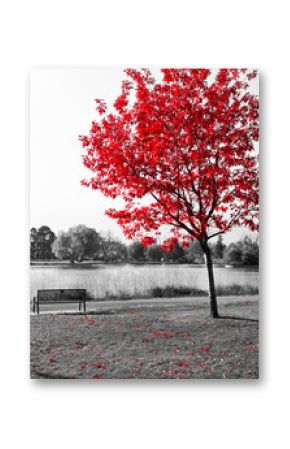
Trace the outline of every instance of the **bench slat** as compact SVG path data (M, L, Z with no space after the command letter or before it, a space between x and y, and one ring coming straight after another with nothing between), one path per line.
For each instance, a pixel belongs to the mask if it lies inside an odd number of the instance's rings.
M82 299L64 299L48 300L44 299L46 300L41 299L43 300L39 301L42 304L46 304L55 303L53 304L62 303L77 303L85 301Z
M54 289L48 290L50 289L46 289L44 290L38 290L37 294L37 298L39 302L48 301L58 301L63 299L66 300L80 300L85 298L86 289Z

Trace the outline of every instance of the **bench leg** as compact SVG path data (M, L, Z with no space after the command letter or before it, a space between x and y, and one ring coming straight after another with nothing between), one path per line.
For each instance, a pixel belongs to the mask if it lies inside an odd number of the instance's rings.
M37 303L37 314L39 314L39 300Z
M36 299L37 298L33 297L33 313L35 313L35 303Z
M79 302L79 313L81 310L81 302Z
M86 302L84 299L83 305L84 313L86 313Z

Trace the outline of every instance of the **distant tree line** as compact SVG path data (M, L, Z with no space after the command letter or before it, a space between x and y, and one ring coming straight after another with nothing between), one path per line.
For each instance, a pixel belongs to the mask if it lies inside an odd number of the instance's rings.
M38 229L32 228L30 232L30 256L32 261L41 260L50 260L54 259L67 260L73 263L80 263L86 260L97 260L105 262L161 262L184 263L204 263L204 257L198 241L193 241L189 246L184 248L178 243L176 247L169 252L165 252L156 244L146 247L136 239L127 245L109 234L105 236L101 236L95 229L82 225L78 225L65 231L60 231L57 235L47 226L42 226ZM222 236L219 236L217 240L211 244L214 261L231 265L259 265L259 243L247 237L228 245L224 244Z
M234 243L232 243L226 248L225 253L225 263L229 264L240 265L259 265L259 245L257 241L252 241L249 237L245 237L244 239Z
M52 251L52 246L56 238L55 234L51 230L48 226L41 226L39 229L33 228L30 231L30 256L31 260L45 260L54 259L54 255Z

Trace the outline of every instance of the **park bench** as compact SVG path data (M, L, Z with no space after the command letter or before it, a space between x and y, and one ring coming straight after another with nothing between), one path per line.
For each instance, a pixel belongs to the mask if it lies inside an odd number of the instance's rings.
M86 289L46 289L44 290L37 290L37 297L33 297L33 312L39 313L40 304L58 304L79 303L79 311L81 311L81 305L83 305L83 311L86 312Z

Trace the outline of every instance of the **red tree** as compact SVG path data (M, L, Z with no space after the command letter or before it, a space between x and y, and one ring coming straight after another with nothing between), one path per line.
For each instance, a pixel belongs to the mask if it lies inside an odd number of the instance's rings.
M92 179L81 181L83 185L99 190L105 195L114 198L120 195L126 202L123 210L110 209L106 213L118 222L127 238L138 238L145 246L162 239L163 229L170 227L171 237L163 240L162 249L170 251L180 240L185 247L195 238L199 241L205 256L209 282L210 313L211 317L218 317L218 312L211 254L208 240L229 230L234 226L247 226L252 230L258 229L258 163L254 143L258 138L258 98L250 93L250 83L257 73L246 69L222 69L213 75L208 69L162 69L162 80L158 83L147 69L138 70L126 69L127 80L123 81L121 95L115 100L113 113L108 113L104 100L96 100L99 119L93 122L88 136L80 136L84 149L83 164L93 172Z

